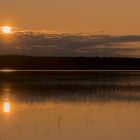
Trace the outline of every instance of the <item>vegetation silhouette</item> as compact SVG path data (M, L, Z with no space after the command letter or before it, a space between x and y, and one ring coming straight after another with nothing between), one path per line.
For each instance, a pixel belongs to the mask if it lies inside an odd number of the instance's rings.
M140 58L136 58L120 57L46 57L32 56L28 56L10 55L1 55L0 58L0 69L7 69L30 70L140 70Z

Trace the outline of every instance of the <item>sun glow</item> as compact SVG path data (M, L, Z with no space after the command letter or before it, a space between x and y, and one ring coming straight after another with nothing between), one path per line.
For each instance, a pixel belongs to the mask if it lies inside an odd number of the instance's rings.
M12 27L8 26L3 26L1 30L2 30L3 33L7 34L12 33Z

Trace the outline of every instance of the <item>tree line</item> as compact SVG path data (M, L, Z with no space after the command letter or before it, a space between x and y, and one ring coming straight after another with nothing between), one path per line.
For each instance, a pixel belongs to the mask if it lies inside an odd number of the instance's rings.
M23 70L27 69L38 70L140 70L140 58L119 57L46 57L32 56L28 56L10 55L1 55L0 58L0 69L16 69Z

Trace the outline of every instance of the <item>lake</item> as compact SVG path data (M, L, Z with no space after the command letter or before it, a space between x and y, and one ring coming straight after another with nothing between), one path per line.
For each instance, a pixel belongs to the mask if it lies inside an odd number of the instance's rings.
M140 71L86 71L67 71L69 72L61 71L39 71L41 72L33 71L9 71L5 72L0 72L0 140L139 140L140 138Z

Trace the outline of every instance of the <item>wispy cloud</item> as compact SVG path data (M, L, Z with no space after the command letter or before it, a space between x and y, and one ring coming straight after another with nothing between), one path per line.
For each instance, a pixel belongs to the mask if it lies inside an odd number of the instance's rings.
M140 35L123 35L119 36L107 35L97 35L69 34L46 34L42 32L20 32L13 35L10 35L11 37L6 36L1 34L0 37L0 54L12 54L25 55L46 56L134 56L139 57L140 55Z

